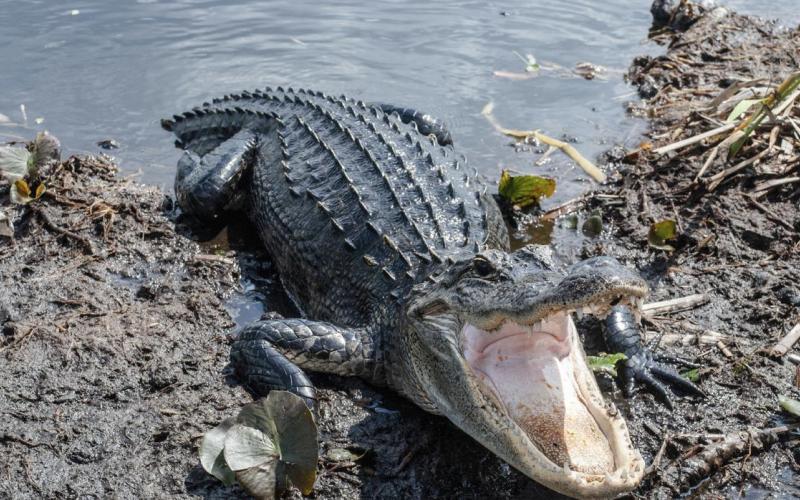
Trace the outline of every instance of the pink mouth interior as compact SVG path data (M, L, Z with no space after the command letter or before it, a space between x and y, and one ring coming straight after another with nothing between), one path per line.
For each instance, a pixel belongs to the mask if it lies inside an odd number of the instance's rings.
M511 417L546 456L555 463L583 473L600 474L614 470L613 453L607 439L591 414L578 390L574 369L588 369L579 348L572 347L577 340L573 323L567 313L558 313L533 326L523 326L507 320L499 330L488 332L470 325L464 327L464 357L476 376L503 404Z

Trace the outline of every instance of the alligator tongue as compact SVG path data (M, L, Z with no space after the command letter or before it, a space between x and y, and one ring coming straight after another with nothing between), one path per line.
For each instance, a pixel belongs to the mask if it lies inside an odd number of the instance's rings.
M515 421L546 456L559 465L567 464L571 469L586 473L602 474L614 470L613 454L606 438L577 393L574 370L576 363L584 364L580 356L573 356L572 342L578 342L570 317L564 314L543 323L540 328L548 332L529 332L520 327L520 333L500 335L498 340L485 346L480 353L472 353L470 363L473 369L500 398Z

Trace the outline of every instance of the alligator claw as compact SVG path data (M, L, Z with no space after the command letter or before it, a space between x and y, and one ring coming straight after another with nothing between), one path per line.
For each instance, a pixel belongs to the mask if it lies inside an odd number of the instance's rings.
M681 365L690 368L697 368L701 367L701 365L687 360L683 358L675 356L668 355L661 353L653 353L653 358L658 361L673 364Z
M619 305L613 307L605 322L606 343L611 351L623 352L627 357L622 373L624 394L629 397L632 393L637 382L644 383L669 409L673 407L665 384L675 387L693 395L706 396L694 383L681 376L672 366L659 362L663 361L693 367L698 365L681 359L665 355L655 355L646 347L642 344L638 324L628 306Z
M622 372L624 393L629 397L632 393L637 381L645 384L669 409L673 408L669 393L664 383L671 385L691 394L701 396L706 396L696 385L679 374L673 367L659 363L648 349L642 347L639 351L628 359Z

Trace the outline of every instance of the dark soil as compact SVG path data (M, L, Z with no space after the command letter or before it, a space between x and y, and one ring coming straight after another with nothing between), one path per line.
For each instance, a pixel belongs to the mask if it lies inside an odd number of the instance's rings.
M761 78L776 85L799 69L800 30L781 30L771 23L730 13L721 17L706 15L685 32L655 31L652 38L668 47L663 56L638 58L628 74L646 100L631 107L651 120L650 142L636 152L611 151L609 158L617 163L616 192L625 202L603 207L612 235L588 253L602 252L626 258L649 280L655 300L701 293L709 298L708 303L691 311L652 319L650 327L657 334L691 334L710 329L730 337L722 342L730 352L727 356L716 343L666 348L671 352L701 364L701 386L708 396L701 400L681 400L671 412L663 406L649 404L650 395L637 397L629 409L635 439L648 463L659 448L665 433L728 433L737 429L773 427L780 422L777 398L782 394L798 397L793 364L768 356L765 352L800 321L800 184L785 184L758 194L754 188L767 180L797 176L799 164L798 148L768 146L772 125L757 133L735 159L725 160L722 152L698 181L694 180L710 153L725 135L660 156L651 150L716 128L728 115L716 116L705 106L734 82ZM692 496L730 496L767 490L785 497L800 496L800 441L796 432L764 453L739 457L692 491ZM694 453L690 446L669 445L665 456L641 489L642 494L667 497L676 492L667 485L676 476L669 466L676 457ZM647 247L648 226L665 218L678 221L679 235L671 253ZM710 180L714 175L769 148L762 160L729 176L716 187ZM787 120L773 133L795 146L800 146ZM800 106L795 102L791 117L800 117Z
M12 208L0 198L0 208L11 214L16 226L14 243L0 236L0 444L0 498L72 498L239 497L242 491L224 486L200 469L197 452L201 435L252 399L228 374L229 342L237 324L236 305L247 295L264 299L269 309L292 315L267 259L239 224L228 229L223 252L214 244L202 244L176 219L169 196L115 175L113 163L104 158L72 158L50 176L46 196L25 207ZM644 391L625 401L609 377L600 381L627 417L635 443L650 464L668 433L718 434L781 424L777 395L800 396L793 384L795 366L762 353L800 320L800 219L797 184L783 185L759 200L771 213L755 209L742 193L770 172L797 169L797 157L766 155L761 165L743 170L711 192L690 185L709 149L703 143L670 157L612 152L609 159L620 164L614 189L621 198L595 197L589 205L602 208L607 230L601 237L585 240L584 255L613 254L640 270L651 284L653 301L703 292L710 300L696 309L652 318L647 329L666 335L720 331L730 358L715 344L666 345L662 349L701 364L702 399L676 397L673 412ZM551 498L555 496L507 466L445 420L429 415L399 397L354 380L314 375L320 391L321 462L314 498ZM653 141L660 145L712 128L694 110L735 80L764 76L779 81L797 67L798 32L779 32L768 23L731 15L716 23L699 23L685 33L660 33L657 39L672 46L664 57L636 60L630 78L651 98L635 107L651 116ZM800 496L799 437L786 432L773 447L736 459L692 491L694 495L712 497L769 491L782 496ZM675 470L693 448L671 438L662 457L635 496L672 498L681 488ZM677 217L681 232L673 253L649 249L646 236L651 221ZM757 143L742 153L744 159L756 152Z

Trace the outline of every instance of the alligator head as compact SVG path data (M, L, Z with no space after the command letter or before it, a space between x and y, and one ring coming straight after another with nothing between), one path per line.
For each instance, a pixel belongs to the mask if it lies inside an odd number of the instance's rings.
M414 380L402 392L447 417L469 435L532 479L558 492L575 497L608 497L634 489L642 477L644 466L642 458L632 445L626 424L611 403L607 405L587 364L571 312L601 314L616 303L638 303L647 291L645 281L610 257L587 259L564 273L556 272L546 248L529 246L510 254L492 249L454 262L446 270L412 291L403 336L407 380Z

